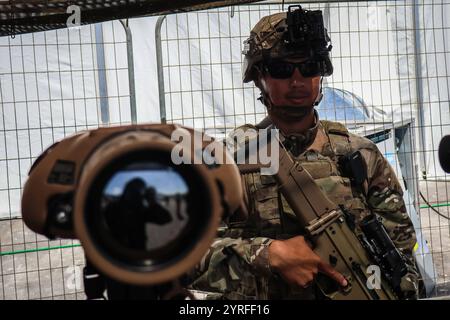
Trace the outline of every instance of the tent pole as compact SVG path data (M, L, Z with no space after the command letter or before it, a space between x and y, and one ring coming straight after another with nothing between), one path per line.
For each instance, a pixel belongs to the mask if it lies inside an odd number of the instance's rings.
M161 123L165 124L167 120L166 117L165 93L164 83L163 60L162 54L161 35L161 30L162 24L166 17L165 15L159 17L156 23L155 30L155 45L156 49L157 67L158 83L159 97L160 113Z
M324 23L328 33L329 35L330 29L330 4L331 3L327 2L324 4L323 17ZM327 77L322 77L322 88L328 86L328 81Z
M128 23L129 21L127 18L126 21L120 20L121 23L125 30L126 35L127 49L128 72L129 84L130 103L131 123L136 125L137 121L136 102L135 80L134 65L133 50L132 33Z
M109 108L108 95L107 83L106 79L105 56L104 48L103 31L103 26L101 23L95 25L96 51L98 71L98 82L100 97L99 96L100 104L100 110L101 120L102 124L109 124L110 120Z
M425 135L425 131L423 101L423 91L422 68L422 63L420 54L421 50L420 43L420 32L419 28L420 24L419 7L418 0L415 0L413 8L414 12L413 11L414 46L415 44L414 58L416 85L416 104L417 118L419 137L419 148L421 156L420 167L422 175L422 178L426 179L426 170L427 166L426 162Z

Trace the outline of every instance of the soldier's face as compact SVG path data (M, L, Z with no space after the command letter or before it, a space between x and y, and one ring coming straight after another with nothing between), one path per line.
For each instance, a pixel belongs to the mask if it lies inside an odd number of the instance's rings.
M269 72L262 72L260 79L261 88L265 91L274 106L289 106L312 107L319 92L320 88L320 76L306 77L300 73L299 68L295 68L295 69L291 76L286 78L275 78L270 75ZM300 63L305 61L307 59L301 58L291 58L282 60L291 63Z

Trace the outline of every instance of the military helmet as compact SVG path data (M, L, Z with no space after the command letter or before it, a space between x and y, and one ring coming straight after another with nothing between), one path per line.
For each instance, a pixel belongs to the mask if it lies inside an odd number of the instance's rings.
M321 71L321 76L328 76L332 74L333 68L329 55L332 47L326 28L324 28L322 11L318 10L312 11L302 9L301 6L289 6L288 11L274 14L263 17L253 28L248 39L244 41L244 49L243 82L246 83L256 79L256 66L263 61L267 61L271 59L280 59L294 56L307 57L309 61L318 63Z

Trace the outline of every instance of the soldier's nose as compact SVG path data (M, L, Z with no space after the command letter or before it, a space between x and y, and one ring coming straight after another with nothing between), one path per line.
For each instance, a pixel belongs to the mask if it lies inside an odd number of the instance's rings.
M295 69L290 79L290 82L292 86L304 86L304 83L305 79L300 72L298 68L295 68Z

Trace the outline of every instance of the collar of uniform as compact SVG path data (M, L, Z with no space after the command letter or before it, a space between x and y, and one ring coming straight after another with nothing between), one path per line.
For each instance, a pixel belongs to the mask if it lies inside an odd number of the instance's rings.
M314 126L302 133L299 133L287 135L283 134L280 130L280 139L283 144L288 151L292 153L293 156L297 157L301 154L314 142L318 129L320 125L319 116L317 110L314 109L315 121Z

